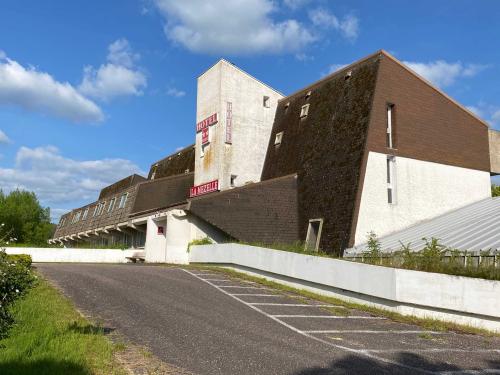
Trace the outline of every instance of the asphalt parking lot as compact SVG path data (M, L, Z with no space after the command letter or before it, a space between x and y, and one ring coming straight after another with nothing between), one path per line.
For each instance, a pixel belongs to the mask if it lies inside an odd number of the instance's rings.
M459 374L500 373L500 338L444 332L428 332L415 325L399 323L364 312L330 305L286 293L211 270L191 269L141 265L96 265L44 264L36 266L42 274L62 289L75 303L78 308L135 343L147 346L152 353L165 362L197 374L402 374L428 373Z

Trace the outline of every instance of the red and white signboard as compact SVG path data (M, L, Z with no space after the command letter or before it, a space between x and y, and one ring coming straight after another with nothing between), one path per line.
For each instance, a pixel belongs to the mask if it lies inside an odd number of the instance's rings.
M209 128L207 127L202 129L202 145L208 144L209 142Z
M232 142L232 102L227 102L226 115L226 125L225 142L229 144L233 143Z
M190 198L218 191L219 190L218 181L219 180L215 180L200 185L194 186L190 188Z
M219 114L215 113L205 119L197 123L196 128L196 132L198 132L218 122L218 115Z

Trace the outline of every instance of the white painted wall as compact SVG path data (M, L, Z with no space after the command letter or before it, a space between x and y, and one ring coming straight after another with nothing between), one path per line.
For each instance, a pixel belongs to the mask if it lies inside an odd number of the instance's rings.
M397 157L395 170L396 184L396 204L389 204L387 200L387 186L386 161L387 155L373 152L369 152L355 237L355 246L365 242L367 233L374 231L379 237L400 230L424 220L432 218L491 196L490 183L490 174L486 172L407 158Z
M500 281L494 281L382 267L347 261L300 254L238 244L219 244L215 245L193 246L190 253L190 261L196 263L213 263L231 265L242 271L254 274L302 289L309 290L319 294L332 296L383 308L403 314L427 317L480 327L500 332Z
M235 185L240 186L250 181L259 182L278 101L284 96L226 61L222 60L198 78L197 117L198 122L217 112L219 116L219 120L217 124L210 127L210 145L205 148L205 155L201 158L201 132L196 134L195 185L217 179L221 190L230 188L230 175L236 175ZM225 143L227 102L232 102L232 144ZM270 107L266 108L263 104L263 96L270 96Z
M143 255L145 252L138 250L126 250L104 249L89 249L67 248L23 248L18 247L14 248L7 248L6 250L7 254L26 254L31 256L33 262L40 263L126 263L130 261L126 258L136 255Z

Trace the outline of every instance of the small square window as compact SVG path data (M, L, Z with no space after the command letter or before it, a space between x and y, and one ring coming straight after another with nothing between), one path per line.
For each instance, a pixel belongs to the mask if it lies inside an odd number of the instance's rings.
M268 96L264 96L263 99L263 106L266 108L270 108L270 97Z
M309 221L309 224L306 238L305 249L307 250L318 251L319 247L322 229L323 223L323 219L322 218L318 219L313 219Z
M308 114L310 104L307 104L303 105L301 109L300 116L302 118L306 117Z
M275 141L274 143L275 145L279 145L281 144L284 132L283 131L278 133L277 133L275 137Z

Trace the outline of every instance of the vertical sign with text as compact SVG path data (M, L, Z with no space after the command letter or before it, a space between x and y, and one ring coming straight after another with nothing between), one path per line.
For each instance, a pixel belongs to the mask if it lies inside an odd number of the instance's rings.
M225 143L231 144L232 142L232 115L232 102L227 102L226 115L226 128L225 139Z

